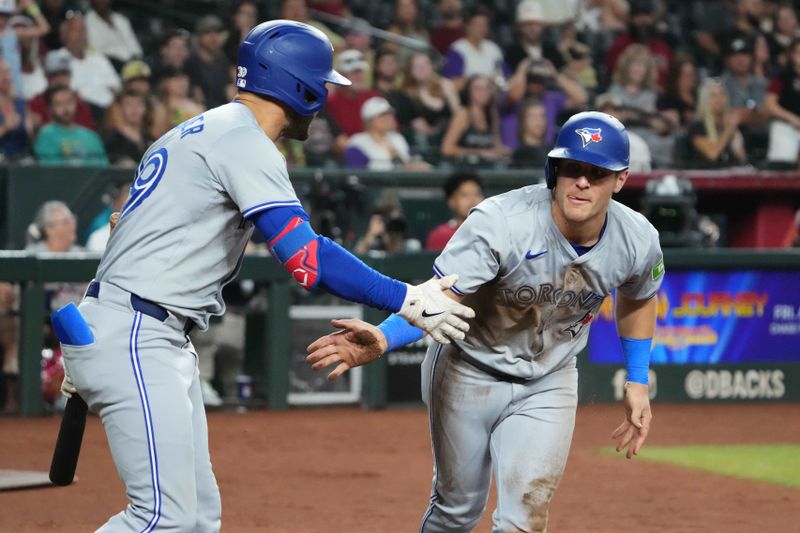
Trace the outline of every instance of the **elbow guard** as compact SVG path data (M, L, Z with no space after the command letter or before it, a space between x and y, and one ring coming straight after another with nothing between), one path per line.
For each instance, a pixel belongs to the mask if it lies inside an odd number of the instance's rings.
M307 221L298 216L293 216L279 233L268 244L273 255L284 267L300 285L307 289L315 288L320 278L319 245L318 237Z

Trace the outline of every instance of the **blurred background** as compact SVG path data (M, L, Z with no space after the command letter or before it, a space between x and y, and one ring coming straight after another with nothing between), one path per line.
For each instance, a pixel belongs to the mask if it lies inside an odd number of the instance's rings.
M545 158L565 118L581 110L601 110L620 118L631 133L631 177L617 200L645 214L660 231L668 274L661 292L651 380L653 397L675 401L800 399L800 194L800 27L797 2L761 0L384 0L292 0L223 2L207 0L0 0L0 248L0 407L5 414L37 415L61 409L59 348L46 323L50 311L81 298L108 237L108 215L123 204L140 158L151 142L176 125L233 98L237 48L246 33L259 22L277 17L307 22L328 34L335 49L335 65L353 84L336 90L312 125L308 142L281 141L292 180L316 228L383 271L408 281L429 278L432 261L474 206L487 196L542 181ZM354 316L377 321L381 315L324 295L297 290L258 240L252 241L240 277L224 289L229 312L192 337L200 353L204 395L208 408L240 408L342 403L375 406L419 403L419 366L426 346L423 340L331 385L304 366L305 345L329 329L328 319ZM608 299L593 327L588 352L582 359L581 401L609 401L621 398L624 372Z

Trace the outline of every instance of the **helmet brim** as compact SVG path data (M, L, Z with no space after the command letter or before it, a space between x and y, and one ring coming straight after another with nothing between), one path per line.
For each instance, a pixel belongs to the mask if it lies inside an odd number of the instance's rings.
M324 81L331 83L335 85L344 86L348 86L353 85L351 81L343 75L333 69L331 69L327 76L323 77Z
M551 150L548 154L548 158L561 159L569 159L591 164L604 169L617 172L627 169L628 167L603 155L585 150L581 150L577 151L569 148L559 147Z

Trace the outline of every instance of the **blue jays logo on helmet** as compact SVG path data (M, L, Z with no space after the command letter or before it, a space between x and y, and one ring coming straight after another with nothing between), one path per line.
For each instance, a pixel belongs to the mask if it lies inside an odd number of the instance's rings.
M575 132L581 137L583 146L584 147L591 143L598 143L603 140L602 135L602 128L593 128L583 127L585 128L576 129Z
M555 187L557 179L558 160L567 159L588 163L615 172L621 171L629 167L630 148L628 135L622 123L617 119L604 113L592 111L578 113L565 122L559 133L554 146L549 152L545 168L546 183L549 188Z

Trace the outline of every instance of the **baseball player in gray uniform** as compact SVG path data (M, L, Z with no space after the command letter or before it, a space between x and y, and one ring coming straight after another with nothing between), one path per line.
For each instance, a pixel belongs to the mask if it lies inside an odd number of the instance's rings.
M232 101L181 124L154 143L144 155L98 270L79 308L93 338L81 345L63 345L67 377L62 389L68 394L77 391L102 420L113 458L130 500L126 509L109 519L100 531L150 531L219 532L221 521L220 495L209 457L207 428L197 367L197 356L187 334L193 327L207 328L209 315L224 313L221 288L235 276L254 226L264 234L276 259L306 288L319 287L354 301L395 311L442 341L463 338L472 310L444 295L457 277L410 286L376 272L331 241L315 234L290 182L284 160L274 143L281 136L304 140L311 120L327 99L326 83L346 85L350 82L332 69L332 45L320 31L301 23L274 21L261 24L249 33L240 48L237 75L238 96Z
M422 397L428 408L434 463L433 488L420 530L424 532L471 531L485 508L493 471L499 496L492 523L495 532L537 532L546 530L549 503L565 467L573 431L577 401L576 355L586 346L589 327L603 299L616 289L616 318L628 370L625 400L626 418L612 435L629 458L639 451L647 435L651 418L647 386L649 355L656 317L656 295L665 274L657 231L644 217L610 198L622 188L628 176L629 144L624 125L609 115L589 111L575 115L563 125L546 167L547 186L528 186L487 199L476 207L436 260L434 270L439 277L457 272L460 281L452 287L452 297L472 306L477 314L465 339L446 346L433 342L422 365ZM424 333L393 316L377 327L353 319L334 323L345 331L323 337L310 346L308 360L317 369L336 364L331 379L352 367L367 363L388 350L422 337Z

